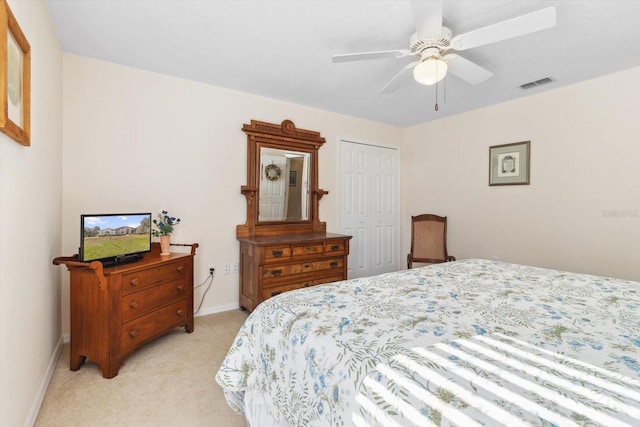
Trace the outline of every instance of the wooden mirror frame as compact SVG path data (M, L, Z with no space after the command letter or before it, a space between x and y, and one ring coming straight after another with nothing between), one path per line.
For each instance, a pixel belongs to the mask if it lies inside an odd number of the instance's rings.
M291 120L285 120L279 124L251 120L251 124L244 124L242 129L247 135L247 185L241 187L241 193L247 198L247 220L245 224L237 226L236 233L238 238L268 236L286 234L313 233L326 233L326 224L319 221L319 200L329 192L318 188L318 149L326 142L319 132L297 129ZM309 176L310 208L310 214L307 220L295 221L259 222L259 189L261 172L260 163L260 147L265 147L310 153L310 172Z

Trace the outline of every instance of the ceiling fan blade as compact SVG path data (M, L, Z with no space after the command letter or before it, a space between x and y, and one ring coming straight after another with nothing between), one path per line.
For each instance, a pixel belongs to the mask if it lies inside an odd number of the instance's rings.
M402 58L412 54L409 50L392 50L388 51L380 51L346 54L332 55L332 62L336 63L343 62L366 60L378 59L385 58Z
M556 15L555 6L544 9L482 28L455 36L451 41L451 47L455 50L460 51L516 37L553 27L556 23Z
M493 73L478 65L466 59L455 54L448 54L442 58L447 62L448 72L465 81L473 85L479 84L492 77Z
M403 78L407 73L408 70L410 70L420 62L418 60L407 65L388 82L382 89L379 93L382 94L387 94L392 92L396 90L399 85L403 82Z
M416 29L419 39L430 39L439 38L441 34L443 18L442 5L442 0L434 0L424 1L412 0L412 7Z

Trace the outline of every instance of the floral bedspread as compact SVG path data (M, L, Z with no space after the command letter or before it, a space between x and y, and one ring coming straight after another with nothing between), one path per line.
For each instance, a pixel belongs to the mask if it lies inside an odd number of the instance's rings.
M287 292L265 301L251 314L239 332L216 377L233 409L243 413L242 399L245 389L260 391L273 418L282 425L307 426L510 425L640 425L640 283L483 260L465 260Z

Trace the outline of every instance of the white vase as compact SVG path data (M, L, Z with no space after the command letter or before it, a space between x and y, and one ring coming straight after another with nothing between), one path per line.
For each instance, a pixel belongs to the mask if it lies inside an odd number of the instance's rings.
M170 255L170 241L171 235L169 234L167 235L161 235L160 238L161 256L165 256Z

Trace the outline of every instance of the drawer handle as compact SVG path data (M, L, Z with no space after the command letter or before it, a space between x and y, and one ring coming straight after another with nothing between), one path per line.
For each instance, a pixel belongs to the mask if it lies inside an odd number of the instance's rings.
M273 276L280 276L282 272L282 270L278 269L280 270L271 270L272 277Z
M135 329L133 329L129 331L129 336L132 338L134 338L138 335L138 331Z
M333 245L330 247L331 251L335 251L339 250L340 246L339 248L339 245L335 244L337 245Z
M272 252L272 256L277 257L279 257L283 255L283 251L281 250L273 250Z
M278 295L282 293L281 291L274 291L276 292L272 292L271 295L272 297Z
M181 265L176 268L176 269L178 273L182 273L184 269L184 267L185 266Z
M177 286L177 291L182 292L184 289L184 285L181 284Z
M338 262L336 261L334 261L330 263L331 268L336 268L338 266Z
M176 311L176 315L178 316L182 316L184 314L184 310L183 309L179 309Z
M130 281L130 285L133 287L137 286L139 283L139 279L137 278L132 278Z
M131 309L135 309L139 304L137 300L131 300L129 305Z

